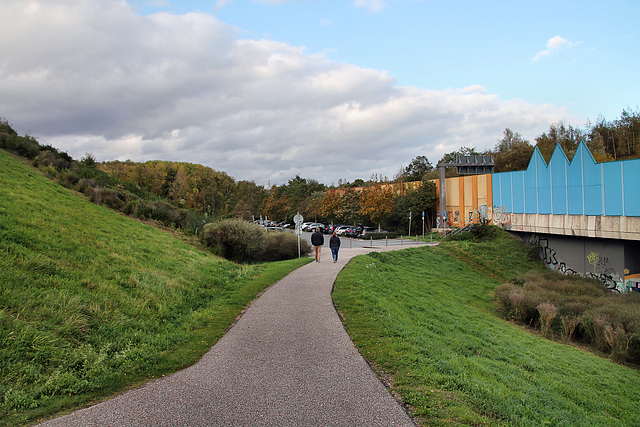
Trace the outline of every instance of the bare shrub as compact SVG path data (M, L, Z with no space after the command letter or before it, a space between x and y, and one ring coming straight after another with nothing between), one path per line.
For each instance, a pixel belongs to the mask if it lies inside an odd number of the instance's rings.
M606 289L600 281L575 275L566 276L550 270L533 270L513 280L522 287L512 283L500 285L495 292L499 310L504 318L517 317L518 321L533 327L539 326L543 335L547 336L553 327L566 342L573 341L580 342L602 352L611 352L613 360L640 364L640 294L633 292L615 294ZM543 302L557 307L557 313L554 319L545 319L541 310ZM517 309L519 316L512 316ZM525 295L522 301L519 294Z
M96 182L92 179L80 179L77 185L77 190L86 195L90 197L91 196L93 192L93 188L96 186Z
M241 262L255 260L260 258L264 252L266 244L266 231L259 226L240 219L225 219L217 222L208 224L204 226L201 234L201 241L207 246L212 248L215 253L227 259L233 260Z
M93 187L90 197L92 202L96 204L100 204L102 200L102 194L103 188L101 187Z
M561 315L561 321L564 333L563 337L564 337L565 342L570 342L573 338L574 334L577 327L581 322L582 318L580 317L576 317L572 315Z
M609 349L606 341L604 332L611 323L608 317L600 314L588 313L583 320L583 324L585 328L585 331L593 347L601 351L606 351Z
M118 191L110 189L104 189L102 194L103 200L103 204L108 207L114 210L120 210L124 204L123 200L120 197Z
M99 187L94 187L91 197L92 202L99 205L103 205L110 208L115 210L119 210L124 204L122 200L119 196L117 191L109 188Z
M275 232L273 233L267 233L265 250L261 258L266 261L274 261L297 258L298 254L298 239L296 235L288 232ZM306 255L311 252L311 247L306 240L301 240L300 245L300 252L302 256Z
M498 309L504 318L513 317L513 310L512 303L508 296L511 291L520 288L514 284L508 283L503 283L494 290L494 295L498 303Z
M613 324L607 324L604 329L604 338L611 350L611 356L614 361L621 364L627 360L629 346L631 339L630 335L625 330L623 326L619 324L611 325Z
M522 311L522 304L525 298L525 296L521 290L514 289L509 292L508 297L514 310L514 315L516 319L520 320L520 316Z
M536 307L540 317L540 326L541 334L545 337L547 337L549 333L551 324L556 317L558 313L558 308L553 304L546 302L540 304Z
M52 165L56 158L54 153L50 151L42 151L32 162L33 166L43 168Z

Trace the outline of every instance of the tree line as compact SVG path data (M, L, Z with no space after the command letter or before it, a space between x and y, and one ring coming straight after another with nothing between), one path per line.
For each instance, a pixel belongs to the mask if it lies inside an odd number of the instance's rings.
M31 135L20 136L5 119L0 118L0 148L25 158L51 178L64 186L84 195L91 201L135 218L156 221L166 226L177 228L189 234L199 234L206 224L227 218L242 218L249 220L265 217L277 221L290 221L298 211L308 219L320 222L377 225L391 230L406 230L408 210L432 212L436 208L435 186L429 181L417 189L400 193L388 185L375 181L346 183L338 187L329 187L314 180L296 176L283 185L267 189L250 181L236 181L225 173L200 165L180 162L152 161L142 163L117 161L98 163L90 153L80 160L73 159L69 154L49 145L42 145ZM359 183L365 186L356 188Z
M603 162L636 158L640 157L640 110L623 109L620 118L609 122L600 116L595 123L587 123L583 129L559 122L551 125L548 131L544 132L535 138L535 146L524 138L518 133L506 128L502 138L495 147L492 153L495 163L495 172L500 172L526 169L535 147L538 147L545 160L549 162L555 148L559 144L570 161L573 157L580 142L585 142L597 162Z
M507 128L503 131L503 136L491 150L479 151L472 147L462 147L456 151L446 154L433 166L425 156L415 157L408 166L400 169L394 178L394 181L414 181L427 177L434 180L438 178L437 164L455 161L458 155L493 155L495 165L494 172L503 172L527 169L527 167L536 146L548 163L556 146L560 145L570 161L576 152L580 142L584 142L590 150L597 162L621 160L640 157L640 110L623 109L620 118L609 121L600 116L595 123L588 122L583 129L559 122L551 124L549 129L536 137L533 144L517 132ZM455 170L447 170L447 177L456 176Z
M402 233L408 230L410 211L415 217L424 214L427 226L432 227L437 206L436 188L430 180L438 179L438 171L426 156L417 156L405 167L401 167L393 178L372 175L369 180L357 179L352 182L340 180L337 186L327 186L315 180L296 176L283 185L265 188L252 181L236 180L225 173L201 165L181 162L151 161L140 163L129 161L116 161L97 163L90 153L80 161L73 160L68 154L46 145L42 146L31 136L19 136L5 119L0 119L0 147L26 157L61 183L85 194L95 203L102 204L139 218L149 218L197 233L205 223L224 218L240 217L249 220L266 217L275 221L290 221L297 212L316 222L373 225ZM625 109L617 120L610 121L600 118L581 129L559 122L535 138L535 145L523 138L519 133L507 128L493 150L478 152L474 147L463 147L442 157L438 163L454 161L458 155L493 155L496 172L526 169L536 146L545 159L549 160L558 143L571 160L579 143L584 140L597 162L640 157L640 111ZM422 223L414 220L412 234L420 231ZM447 169L446 177L456 176L456 171ZM404 185L416 181L423 185Z
M290 221L298 212L313 222L342 223L349 225L368 224L394 231L407 231L409 211L417 215L423 212L430 224L433 220L437 202L435 185L427 180L422 185L406 190L386 181L369 180L329 187L315 180L303 178L297 175L285 184L267 189L249 181L236 181L225 173L204 166L187 163L162 161L150 161L142 163L114 161L98 164L100 170L122 181L147 189L155 195L169 199L178 207L196 211L210 220L235 217L251 220L266 218L277 222Z

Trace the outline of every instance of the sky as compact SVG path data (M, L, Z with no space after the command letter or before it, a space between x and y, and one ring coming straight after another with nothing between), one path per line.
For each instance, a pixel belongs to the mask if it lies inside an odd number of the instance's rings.
M481 151L493 149L508 127L532 142L557 121L581 128L601 118L611 121L619 118L623 109L637 110L640 103L640 24L640 2L633 0L586 1L362 0L3 0L0 34L0 114L21 134L28 134L79 159L91 153L97 161L126 160L164 160L197 163L225 172L237 180L250 180L264 186L285 184L297 175L329 185L375 176L392 178L416 156L426 156L434 166L444 154L469 146Z

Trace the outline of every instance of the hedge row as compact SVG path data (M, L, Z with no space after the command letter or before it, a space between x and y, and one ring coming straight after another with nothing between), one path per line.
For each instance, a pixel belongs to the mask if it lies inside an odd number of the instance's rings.
M205 246L210 247L215 254L237 262L266 261L275 261L294 258L298 256L298 238L294 234L286 232L268 232L260 226L237 218L225 219L205 225L199 237ZM308 241L304 240L300 242L301 255L306 255L312 251Z

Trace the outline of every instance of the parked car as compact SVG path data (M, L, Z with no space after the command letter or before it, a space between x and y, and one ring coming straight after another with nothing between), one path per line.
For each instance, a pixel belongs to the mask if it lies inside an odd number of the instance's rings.
M345 236L346 238L346 233L351 229L349 228L351 227L342 225L342 226L337 227L337 228L335 231L338 236Z
M358 237L363 228L362 226L353 226L355 227L351 227L347 234L348 237Z
M327 224L324 229L324 233L327 234L332 234L334 230L337 226L338 225L332 224Z
M321 223L311 223L305 228L303 228L303 231L315 232L316 228L319 228L321 232L323 232L325 225Z
M307 228L310 225L314 223L312 222L303 222L301 225L302 232L303 231L308 231Z
M275 222L270 220L255 220L254 223L263 227L275 227Z
M364 226L358 235L359 238L366 238L366 235L372 233L378 232L378 229L375 227Z

